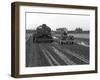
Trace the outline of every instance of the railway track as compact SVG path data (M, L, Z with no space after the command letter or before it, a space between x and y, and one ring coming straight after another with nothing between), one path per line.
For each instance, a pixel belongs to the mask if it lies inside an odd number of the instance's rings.
M51 66L66 65L74 65L85 64L89 64L89 58L87 57L89 53L88 53L84 55L82 52L82 54L78 53L82 51L78 51L78 49L76 48L77 50L75 51L74 51L75 49L71 50L71 48L76 47L72 46L70 49L67 45L67 47L65 46L63 46L59 44L54 42L55 43L39 43L41 44L37 43L32 43L32 38L30 37L29 41L30 40L28 44L27 42L27 47L29 47L25 49L27 50L26 53L27 51L26 56L26 61L27 67L40 66ZM77 44L76 45L81 48L81 46ZM87 49L88 49L88 47L87 47L82 50Z

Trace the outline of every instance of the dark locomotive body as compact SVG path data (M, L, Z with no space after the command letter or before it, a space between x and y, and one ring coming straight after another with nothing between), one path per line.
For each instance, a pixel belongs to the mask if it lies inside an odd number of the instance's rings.
M53 39L51 33L51 29L45 24L41 24L43 25L38 26L34 35L33 36L33 42L38 42L36 43L45 42L53 42Z

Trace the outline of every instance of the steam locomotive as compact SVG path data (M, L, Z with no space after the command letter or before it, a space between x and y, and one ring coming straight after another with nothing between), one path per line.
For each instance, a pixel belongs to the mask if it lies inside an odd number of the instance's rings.
M53 39L51 33L51 28L46 25L47 24L43 24L39 26L38 26L34 35L33 36L33 42L38 42L36 43L45 42L49 42L49 43L53 42Z

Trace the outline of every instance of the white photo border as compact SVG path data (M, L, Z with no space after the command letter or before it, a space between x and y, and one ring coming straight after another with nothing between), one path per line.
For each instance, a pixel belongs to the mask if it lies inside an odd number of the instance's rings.
M20 38L19 43L20 41L19 46L19 61L20 59L19 64L19 70L20 68L19 73L20 75L25 74L35 74L50 73L65 72L71 72L80 71L84 71L95 70L95 10L81 9L66 8L62 8L46 7L30 6L20 6L19 9L19 15L20 13L19 20L20 21L19 28L20 31L19 40ZM78 14L76 13L81 14L86 14L90 15L90 64L86 65L74 65L60 66L44 67L26 67L25 64L25 60L26 62L25 57L26 59L25 54L26 54L25 50L26 52L25 48L26 50L25 45L26 47L25 40L25 12L43 12L58 13L69 13Z

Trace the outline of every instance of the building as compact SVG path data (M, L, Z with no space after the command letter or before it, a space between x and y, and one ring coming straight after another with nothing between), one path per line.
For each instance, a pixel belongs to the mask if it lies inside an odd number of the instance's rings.
M64 32L68 33L68 32L67 28L59 28L55 30L57 31L56 32L60 34L64 33Z

